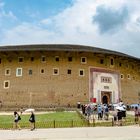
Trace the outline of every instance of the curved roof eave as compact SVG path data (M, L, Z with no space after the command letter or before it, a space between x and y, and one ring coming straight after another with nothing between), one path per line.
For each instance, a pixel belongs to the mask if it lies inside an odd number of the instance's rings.
M111 54L120 56L125 57L132 58L138 60L140 60L140 58L137 58L120 52L109 50L101 48L94 47L90 46L78 45L62 44L33 44L31 45L18 45L0 46L0 52L4 52L7 51L5 52L14 51L69 51L73 52L71 51L84 52L92 52L96 53Z

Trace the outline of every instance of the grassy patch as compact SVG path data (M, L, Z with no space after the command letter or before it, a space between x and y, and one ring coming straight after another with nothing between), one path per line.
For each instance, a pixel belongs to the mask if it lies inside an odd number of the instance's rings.
M37 114L35 115L36 119L36 127L39 128L59 128L64 127L62 128L69 127L84 127L88 126L92 127L97 126L112 126L112 120L107 121L103 121L99 122L98 120L96 123L96 121L92 124L88 124L86 120L80 118L83 118L76 112L49 112L51 113ZM0 129L11 129L13 126L14 117L11 115L0 115ZM21 119L20 124L21 128L29 128L30 126L29 120L30 114L25 115L24 113L22 116L21 114ZM135 123L134 120L134 116L130 115L127 115L125 122L123 122L123 125L133 125Z
M36 127L39 128L47 128L64 127L69 127L80 126L85 125L82 123L84 123L83 121L76 112L52 112L54 113L37 114L35 115L36 119ZM0 128L3 129L8 129L12 128L14 119L15 118L11 115L1 115L0 118ZM24 128L29 128L29 120L30 114L26 115L22 114L24 115L21 115L21 121L19 122L21 127Z

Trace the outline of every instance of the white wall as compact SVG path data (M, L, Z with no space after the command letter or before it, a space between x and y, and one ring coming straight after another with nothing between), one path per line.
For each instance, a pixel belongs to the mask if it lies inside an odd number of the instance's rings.
M112 97L111 101L112 103L116 103L118 101L119 97L119 78L118 74L111 73L97 72L93 72L93 89L92 93L93 95L91 96L97 99L97 103L100 103L101 101L101 91L104 91L111 92L112 95L110 96ZM102 76L105 77L111 77L112 81L113 82L109 83L101 82L101 78Z

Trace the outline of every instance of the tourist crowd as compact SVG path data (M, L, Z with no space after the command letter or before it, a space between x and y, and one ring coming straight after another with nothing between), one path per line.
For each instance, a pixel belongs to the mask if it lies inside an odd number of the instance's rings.
M124 119L125 122L126 116L126 112L127 108L122 101L120 102L114 106L106 104L98 104L94 103L84 104L79 104L77 107L81 109L82 114L90 121L90 119L99 120L109 120L109 117L113 119L114 125L118 125L121 126ZM136 107L132 110L134 110L135 116L135 123L138 123L139 118L140 114L140 109Z

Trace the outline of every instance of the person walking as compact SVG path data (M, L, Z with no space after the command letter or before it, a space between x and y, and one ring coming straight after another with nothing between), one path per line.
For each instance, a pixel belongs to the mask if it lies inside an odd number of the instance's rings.
M19 122L21 119L20 115L15 111L14 114L14 123L13 128L14 130L17 129L21 130L21 128L19 124Z
M35 116L34 112L31 112L31 115L29 119L30 123L30 127L31 129L29 130L33 131L35 128Z

